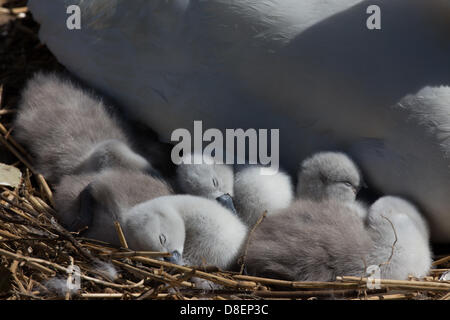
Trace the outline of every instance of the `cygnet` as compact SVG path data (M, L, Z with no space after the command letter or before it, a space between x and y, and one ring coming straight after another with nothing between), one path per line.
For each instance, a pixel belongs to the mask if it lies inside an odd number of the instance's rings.
M346 275L351 276L363 276L366 261L373 243L364 227L363 221L357 214L351 212L353 207L336 200L325 201L297 200L290 207L279 212L275 215L269 216L260 224L250 236L248 249L245 263L248 273L255 275L297 281L333 281L338 276Z
M105 167L123 167L153 172L152 167L144 158L132 151L127 137L121 128L118 122L107 110L101 99L86 91L68 79L54 74L37 73L27 84L22 94L17 117L15 121L15 130L14 134L31 152L35 158L34 164L37 170L41 173L52 183L57 183L62 176L67 174L95 172Z
M181 254L179 245L168 246L175 237L169 235L174 229L176 237L182 231L178 232L177 217L163 212L142 212L141 221L149 221L145 225L132 227L123 223L134 206L151 199L172 194L172 190L165 182L138 171L113 168L108 168L98 173L92 174L70 175L64 176L55 189L55 203L58 218L70 231L79 231L88 226L84 236L108 242L115 245L120 245L113 221L117 220L124 229L126 240L133 244L140 243L135 250L153 250L158 251L163 249L158 237L161 233L166 239L166 249L170 252L177 250Z
M227 269L235 265L247 236L247 228L243 222L235 215L215 201L201 197L189 195L174 195L160 197L137 205L124 216L124 223L128 231L145 225L145 214L160 213L178 215L183 219L185 228L185 234L184 249L182 253L184 262L190 265L214 265L222 269ZM145 237L136 238L137 242L130 242L130 246L134 248L142 247Z
M364 219L367 214L367 210L365 206L362 202L356 201L356 196L359 190L364 184L359 170L355 163L345 154L340 152L319 152L304 160L301 164L298 173L297 197L301 199L308 199L316 201L329 200L333 199L337 201L345 202L353 207L351 210L358 213L359 216Z
M415 206L403 199L391 196L385 196L376 201L370 208L367 219L368 231L374 242L374 249L371 253L369 262L373 265L380 265L381 273L381 278L404 280L410 275L418 278L426 276L431 268L432 258L429 242L429 232L426 222L421 215Z
M265 211L270 215L281 209L287 208L291 204L293 197L293 188L290 176L281 171L279 171L272 175L265 175L261 174L261 166L249 166L237 172L234 181L234 201L238 214L248 226L254 226Z
M189 194L204 197L210 199L216 200L234 213L236 213L233 201L233 186L234 172L232 166L217 163L214 159L208 156L199 154L188 154L183 157L183 162L177 167L176 174L176 185L181 193Z
M314 200L331 199L335 199L343 201L354 201L361 184L361 178L359 170L355 164L346 154L338 152L319 152L308 158L302 162L299 170L298 177L297 196L301 198L308 198Z

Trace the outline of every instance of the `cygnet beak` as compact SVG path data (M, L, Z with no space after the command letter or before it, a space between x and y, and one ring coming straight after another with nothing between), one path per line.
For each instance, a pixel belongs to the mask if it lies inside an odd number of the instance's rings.
M182 258L180 253L176 250L172 252L170 257L164 257L164 261L179 265L182 265Z
M230 210L235 214L237 214L236 209L235 209L232 197L228 194L224 194L216 198L216 202L217 200L221 205Z

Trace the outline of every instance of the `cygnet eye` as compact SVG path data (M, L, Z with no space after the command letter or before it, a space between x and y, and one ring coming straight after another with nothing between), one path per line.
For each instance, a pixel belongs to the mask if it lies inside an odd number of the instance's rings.
M218 180L215 178L212 179L214 187L217 188L219 185Z
M159 237L159 238L161 245L164 245L166 242L166 236L164 234L160 234Z
M351 188L355 188L354 187L350 182L345 181L343 182L347 187Z
M355 194L358 193L358 188L356 187L351 183L347 181L343 181L345 182L342 182L345 186L351 189L352 189L352 190Z

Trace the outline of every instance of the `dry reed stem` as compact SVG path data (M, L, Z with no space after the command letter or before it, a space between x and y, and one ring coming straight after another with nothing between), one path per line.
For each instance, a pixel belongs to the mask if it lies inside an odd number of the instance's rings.
M119 222L118 221L114 221L114 225L120 242L122 247L128 249L128 245L124 235L123 231Z
M398 289L406 289L436 291L450 291L450 284L434 281L426 282L428 281L420 281L410 280L408 281L404 280L400 280L380 279L379 282L380 285L385 288ZM362 279L358 277L348 276L344 276L342 277L337 277L337 280L340 281L358 283L365 283L369 280L366 278Z
M185 272L193 272L194 276L220 284L224 286L236 288L251 289L256 287L256 283L249 281L237 281L217 275L204 272L197 269L179 265L164 261L161 261L153 259L141 257L133 257L130 259L144 263L148 263L148 264L156 266L173 268Z
M414 292L412 293L404 294L400 294L380 295L371 295L364 298L354 298L350 300L401 300L410 299L416 297L418 294Z
M296 288L310 289L325 288L329 289L336 288L352 288L357 289L361 285L352 283L330 282L306 282L294 281L282 280L267 278L251 276L243 275L234 275L233 278L241 280L246 280L255 282L265 284L283 287Z
M22 156L8 141L4 136L0 134L0 143L4 145L9 151L17 157L17 159L21 161L29 170L35 174L36 174L36 171L30 163L25 159Z
M47 198L50 202L53 208L54 207L54 203L53 194L50 188L42 174L37 174L36 177L37 180L42 189L43 192Z
M5 256L11 258L20 262L25 262L28 266L37 270L43 273L51 276L55 276L56 272L46 267L42 266L42 264L46 264L54 267L56 264L50 262L45 260L30 257L24 256L20 254L15 254L13 253L0 248L0 255Z
M162 276L156 275L147 271L143 270L140 269L125 263L115 260L111 261L116 265L120 266L129 271L147 278L151 278L155 280L170 284L176 283L179 285L187 287L193 287L195 286L191 283L186 281L179 281L175 279Z
M113 258L117 258L138 257L169 257L172 255L168 252L160 252L140 251L119 252L118 251L114 252L110 251L108 252L104 251L98 255L103 256L109 256Z
M440 300L450 300L450 292L448 293L444 296L439 299Z
M84 293L80 295L82 298L97 299L120 299L132 297L138 298L141 295L138 293ZM170 294L164 293L159 293L161 294L157 294L154 298L157 299L161 299L166 298L171 295Z
M28 11L28 7L22 7L7 9L9 8L0 7L0 13L9 14L17 15L23 13L27 13Z
M444 257L438 260L433 262L432 265L433 266L443 265L444 264L450 261L450 256L446 256L448 257Z
M27 159L31 161L31 157L26 151L14 138L9 135L10 131L8 131L4 125L0 123L0 133L2 133L7 141L11 143L18 151L19 152L24 155ZM6 111L12 111L10 110L3 110Z

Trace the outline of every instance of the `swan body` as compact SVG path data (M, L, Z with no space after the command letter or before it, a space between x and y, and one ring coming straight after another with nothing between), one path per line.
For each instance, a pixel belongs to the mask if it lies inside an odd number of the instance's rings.
M136 1L116 0L29 0L29 6L36 20L41 24L40 38L66 67L80 78L118 100L128 114L156 131L165 142L169 141L173 130L180 128L192 129L193 120L202 119L204 128L253 128L280 129L280 164L293 172L297 164L309 155L320 150L341 150L350 154L360 166L369 185L386 194L397 194L412 200L419 205L428 218L433 239L442 242L450 242L450 169L450 78L449 3L445 0L319 0L210 0ZM66 26L68 4L80 6L82 21L81 30L69 30ZM366 26L368 5L378 5L381 9L381 30L369 30Z

